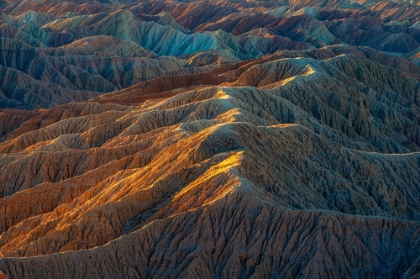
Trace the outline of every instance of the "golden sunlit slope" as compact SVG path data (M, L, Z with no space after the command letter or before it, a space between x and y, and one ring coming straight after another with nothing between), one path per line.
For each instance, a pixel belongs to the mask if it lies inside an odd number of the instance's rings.
M162 100L145 102L137 106L128 106L90 102L65 105L51 109L17 114L12 109L1 112L0 117L10 123L1 127L0 171L0 269L11 278L223 278L278 277L301 278L369 278L386 277L417 278L420 259L420 205L417 200L420 194L419 82L392 68L352 55L341 55L325 60L284 58L257 64L243 70L236 81L216 86L202 86Z

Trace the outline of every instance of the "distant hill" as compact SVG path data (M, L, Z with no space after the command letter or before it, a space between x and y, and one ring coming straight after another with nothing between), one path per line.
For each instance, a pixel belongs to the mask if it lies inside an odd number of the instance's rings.
M420 10L418 6L384 1L218 1L49 1L9 1L2 9L0 30L0 278L317 278L420 278Z

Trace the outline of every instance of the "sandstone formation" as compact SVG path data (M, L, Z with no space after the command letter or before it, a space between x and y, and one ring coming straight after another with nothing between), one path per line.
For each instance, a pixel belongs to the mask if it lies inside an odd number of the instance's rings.
M420 46L420 7L406 3L370 1L354 1L351 5L344 1L290 1L278 3L274 1L188 1L179 3L171 1L60 1L56 0L30 1L7 1L0 9L0 75L3 82L0 88L0 108L15 108L26 109L49 108L55 105L84 100L117 90L125 89L141 82L165 76L190 75L288 50L305 51L336 45L362 47L369 47L392 59L418 65L417 53Z
M244 69L235 81L224 81L223 85L205 86L131 107L93 102L67 105L14 117L13 111L5 111L0 115L10 123L2 128L1 158L0 229L1 269L10 277L111 278L129 276L134 278L167 277L263 277L415 277L419 258L420 209L418 201L420 172L419 82L390 67L351 55L338 55L325 61L309 58L284 58L262 61ZM227 69L220 76L232 76ZM179 86L172 82L167 89Z
M10 1L0 3L0 278L380 278L420 278L420 10L417 5L402 1L291 0L287 1L151 1L120 0L94 1L70 0Z

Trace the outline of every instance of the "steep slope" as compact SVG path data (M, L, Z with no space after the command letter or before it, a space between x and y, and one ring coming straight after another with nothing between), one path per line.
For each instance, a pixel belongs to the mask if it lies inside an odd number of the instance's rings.
M340 55L327 60L282 58L246 66L235 81L216 86L203 86L160 101L149 101L136 106L90 103L73 104L13 117L14 112L6 110L0 116L15 122L2 127L1 162L0 235L0 267L9 277L112 278L127 276L135 278L252 277L282 276L299 278L344 277L387 277L416 278L419 258L420 210L418 201L420 173L419 83L392 68L351 55ZM168 88L176 87L177 83L169 83ZM225 70L221 76L231 76Z
M234 63L229 63L230 65L217 67L202 73L191 75L179 75L175 77L161 77L120 90L105 94L90 100L103 103L115 103L128 105L141 103L147 100L166 98L189 90L193 88L199 88L211 84L215 85L237 80L239 76L251 67L266 62L286 58L302 57L323 60L333 58L339 55L350 54L358 58L367 59L401 71L407 76L419 80L420 78L420 67L410 61L410 60L388 54L383 53L367 47L354 47L342 45L335 45L316 50L300 51L284 51L262 57L257 59ZM213 53L192 56L188 61L191 63L202 65L214 63L216 61L220 61L220 57Z
M185 69L182 60L168 59L161 59L156 57L150 52L138 46L127 42L123 43L119 40L112 37L90 37L73 43L67 47L56 49L37 49L19 41L4 38L0 38L1 51L0 62L2 81L0 89L2 93L1 107L12 107L29 108L50 107L54 105L89 99L102 93L124 88L149 79L164 75L172 75L201 72L199 68L190 67Z
M61 1L55 0L35 1L8 1L0 10L0 66L10 68L1 72L1 79L14 86L2 85L0 95L0 107L30 109L49 108L59 104L85 100L106 93L127 88L142 82L161 77L196 74L216 68L289 50L294 51L314 50L338 44L373 48L386 60L396 59L396 63L410 63L401 59L401 55L417 64L416 51L420 46L420 11L418 6L399 3L371 1L361 1L349 3L345 1L323 1L314 3L306 1L273 2L261 1L254 2L233 1L190 1L184 2L162 1ZM403 69L408 73L413 70Z
M378 278L420 278L420 6L406 1L348 0L315 1L311 0L270 1L74 0L0 1L0 278Z

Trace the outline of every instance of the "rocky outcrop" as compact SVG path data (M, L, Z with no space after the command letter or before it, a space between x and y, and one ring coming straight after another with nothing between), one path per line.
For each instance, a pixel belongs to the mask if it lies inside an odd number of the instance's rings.
M368 1L251 1L113 1L44 1L6 1L0 8L0 278L416 278L420 276L420 172L420 77L418 29L419 7L399 3Z
M419 35L420 10L414 6L396 3L370 1L366 2L326 1L320 4L304 1L291 1L287 3L268 2L192 1L177 3L169 1L53 1L44 2L12 1L2 7L0 13L0 67L6 68L1 71L1 80L5 82L0 88L0 107L27 109L49 108L61 104L89 99L110 92L125 89L148 80L171 76L196 74L244 61L256 59L288 50L300 52L296 56L306 55L301 51L322 51L338 44L350 51L359 53L358 47L370 47L369 53L361 49L369 59L379 51L374 60L401 69L411 77L418 78L416 51L420 46ZM323 59L331 55L327 53L316 59Z
M62 267L50 271L51 276L79 278L87 275L92 278L114 278L127 275L134 278L192 278L198 276L209 278L217 276L222 278L233 277L267 277L271 275L298 278L331 276L336 277L377 276L411 278L417 277L415 261L417 257L418 246L411 246L407 240L418 235L418 227L414 228L408 223L395 223L390 220L379 220L361 217L354 217L318 212L299 212L283 210L270 204L265 204L239 190L225 199L221 199L209 206L175 216L169 220L159 220L139 231L118 239L103 247L81 252L71 252L35 258L25 258L18 260L4 259L0 264L3 269L13 270L13 276L27 276L42 277L46 266L58 266ZM342 248L329 253L327 249L318 249L328 245L338 245ZM395 253L407 258L407 262L402 262L394 258ZM388 233L374 233L381 229L385 229ZM240 223L232 222L238 218L243 219ZM383 265L382 259L388 263L385 269ZM405 267L404 271L398 270L397 266ZM259 233L261 227L268 228ZM260 241L261 237L268 241ZM378 245L370 245L373 241ZM285 252L291 256L285 257Z
M110 278L125 276L144 278L157 277L180 278L200 276L209 277L261 277L278 276L303 278L340 277L415 277L419 258L420 209L418 204L420 155L418 112L419 100L418 82L397 70L354 55L340 55L326 60L307 58L275 58L225 67L219 76L238 80L194 88L170 97L141 102L138 107L89 102L67 105L12 117L17 111L4 111L0 116L15 121L2 127L1 157L0 240L0 269L11 278L19 277ZM194 87L194 80L203 85L203 76L186 77L166 83L149 83L131 90L158 92L186 85Z

